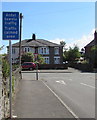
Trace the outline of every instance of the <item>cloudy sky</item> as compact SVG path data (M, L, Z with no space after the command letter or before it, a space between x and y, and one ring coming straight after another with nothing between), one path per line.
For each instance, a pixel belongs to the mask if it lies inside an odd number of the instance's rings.
M60 43L60 41L65 41L66 43L66 47L77 45L80 49L82 48L92 40L93 40L94 36L95 26L95 2L91 1L93 2L2 2L2 12L5 11L16 11L22 13L24 17L23 20L23 24L22 39L30 39L33 33L35 33L37 37L37 39L44 39L49 40L56 43ZM7 45L9 44L7 40L2 40L2 44L6 46ZM19 41L17 40L15 40L11 42L14 43ZM6 52L6 49L4 49L3 52Z

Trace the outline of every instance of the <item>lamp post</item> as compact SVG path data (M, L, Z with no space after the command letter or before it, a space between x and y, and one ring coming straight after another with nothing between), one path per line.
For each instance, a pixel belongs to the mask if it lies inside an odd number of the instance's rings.
M20 15L20 35L19 48L19 65L21 69L21 45L22 33L22 20L23 16L21 12Z

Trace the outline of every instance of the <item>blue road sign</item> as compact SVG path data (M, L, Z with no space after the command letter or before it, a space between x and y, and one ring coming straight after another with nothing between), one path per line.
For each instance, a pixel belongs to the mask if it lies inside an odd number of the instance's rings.
M19 12L3 12L3 24L2 37L3 40L18 40L19 38Z

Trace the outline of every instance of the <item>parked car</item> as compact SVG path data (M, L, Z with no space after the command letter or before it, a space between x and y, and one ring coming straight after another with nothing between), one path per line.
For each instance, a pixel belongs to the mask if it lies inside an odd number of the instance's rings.
M36 68L36 64L32 62L25 62L21 65L23 71L25 69L31 70L34 70Z

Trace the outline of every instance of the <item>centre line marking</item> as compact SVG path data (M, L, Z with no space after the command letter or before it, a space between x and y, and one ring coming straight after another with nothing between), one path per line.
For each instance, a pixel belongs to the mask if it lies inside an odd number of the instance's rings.
M95 89L95 87L90 85L88 85L84 83L80 83L80 84L90 87Z

